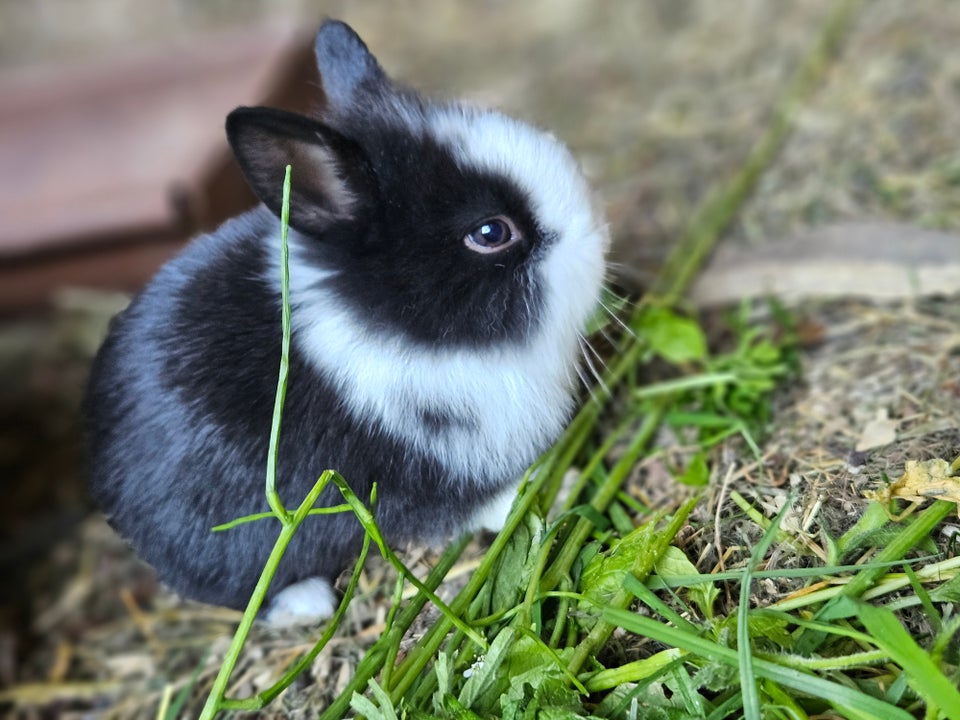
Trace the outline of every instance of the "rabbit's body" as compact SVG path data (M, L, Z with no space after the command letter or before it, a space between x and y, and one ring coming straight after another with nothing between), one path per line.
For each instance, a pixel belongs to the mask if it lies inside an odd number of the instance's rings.
M259 521L214 534L211 526L265 509L263 484L280 351L279 196L284 164L293 164L290 247L292 327L290 376L280 437L278 488L286 504L298 502L327 467L339 470L362 500L377 482L376 518L390 541L439 540L475 526L486 508L499 506L532 461L558 436L571 410L580 332L597 302L607 237L573 160L556 140L498 113L430 103L390 83L356 36L342 24L328 23L318 34L317 51L327 103L320 122L265 109L240 109L228 118L228 135L251 185L270 209L261 206L197 240L170 262L117 320L95 363L85 407L91 450L93 494L115 526L172 587L192 598L235 607L245 604L277 533L275 521ZM347 567L363 536L352 513L312 517L300 527L272 585L280 612L320 616L330 611L329 582ZM330 485L318 505L341 503L338 491Z

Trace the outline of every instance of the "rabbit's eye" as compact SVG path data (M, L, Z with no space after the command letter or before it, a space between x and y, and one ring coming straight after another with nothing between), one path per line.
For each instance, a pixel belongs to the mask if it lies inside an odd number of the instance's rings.
M513 222L505 216L497 216L482 223L464 236L463 240L466 246L473 251L483 253L490 253L499 251L513 244L521 238L521 234Z

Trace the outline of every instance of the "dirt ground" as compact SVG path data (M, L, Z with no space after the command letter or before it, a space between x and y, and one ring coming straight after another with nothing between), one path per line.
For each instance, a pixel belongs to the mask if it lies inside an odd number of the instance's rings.
M763 475L738 462L717 470L726 485L761 502L775 502L781 487L802 491L808 513L796 520L837 532L854 522L863 505L862 488L882 475L899 476L905 460L960 454L960 281L950 274L960 257L960 6L947 0L908 3L876 0L858 5L850 36L807 105L795 109L795 130L720 243L741 253L734 267L749 276L766 248L784 289L825 262L848 272L799 296L794 309L810 331L802 356L803 381L783 391L763 454L780 459L781 477ZM229 25L267 19L314 23L319 15L341 16L356 27L390 72L428 91L491 103L551 129L572 146L605 202L615 243L614 270L627 288L648 281L696 207L739 167L772 115L773 103L835 4L826 0L737 0L724 4L700 0L478 2L326 3L320 12L308 2L169 2L45 0L0 5L0 61L11 67L41 61L64 62L176 35L198 38ZM45 314L6 319L0 327L0 477L5 499L0 512L0 712L8 706L16 717L145 717L154 712L167 684L180 688L198 666L207 682L222 658L236 614L180 601L159 585L90 508L83 486L77 410L86 370L109 318L124 299L72 291ZM371 568L342 636L319 657L309 676L275 708L291 718L322 706L336 692L384 621L385 568ZM312 644L310 638L261 629L236 682L240 693L266 685L275 669ZM922 265L948 281L932 294L923 284L909 283L893 297L878 291L891 283L870 283L880 254L911 278ZM867 251L844 252L845 230L836 243L805 243L804 238L852 225L867 231ZM937 233L934 260L909 254L931 230ZM463 578L483 544L468 552L456 573ZM413 550L407 562L424 568L430 557ZM959 528L951 522L944 529L944 545ZM701 283L719 282L709 269Z

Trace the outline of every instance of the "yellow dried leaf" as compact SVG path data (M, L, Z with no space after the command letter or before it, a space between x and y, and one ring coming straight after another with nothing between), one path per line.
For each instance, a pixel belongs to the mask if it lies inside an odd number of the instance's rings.
M916 504L929 500L943 500L956 503L960 515L960 477L952 476L950 463L941 459L924 461L906 461L904 475L880 490L863 492L866 497L886 505L894 498L905 500ZM899 518L906 516L914 508L908 508Z

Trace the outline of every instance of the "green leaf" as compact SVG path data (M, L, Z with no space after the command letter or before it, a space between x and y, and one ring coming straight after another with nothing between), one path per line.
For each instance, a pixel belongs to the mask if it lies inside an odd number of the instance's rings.
M586 689L591 692L611 689L626 683L634 683L662 672L681 659L685 654L676 648L667 648L651 656L616 667L602 670L591 676L585 683Z
M693 487L704 487L708 484L709 476L709 468L704 453L698 452L693 457L684 473L675 478L682 484Z
M579 694L567 686L562 675L556 667L539 666L519 675L510 676L510 687L501 699L502 720L510 718L537 717L559 717L580 718L583 710Z
M596 606L608 605L610 601L618 592L640 558L651 554L656 544L655 534L656 524L653 520L641 526L622 538L613 542L606 552L595 555L585 568L581 578L581 591L589 603L583 608L588 612L593 613Z
M792 620L789 616L766 612L756 611L747 614L747 624L749 637L754 641L760 638L765 638L775 645L786 648L791 647L793 643L793 639L788 630ZM735 636L739 619L737 615L730 615L717 625L717 630L731 630Z
M738 669L720 662L709 661L702 664L695 674L695 679L698 685L708 691L715 693L723 692L737 685L739 681L739 673ZM742 694L738 693L740 696L742 705Z
M748 617L751 638L763 637L782 648L788 648L792 646L793 638L788 630L790 622L787 618L778 615L749 613Z
M836 543L840 558L852 550L864 547L875 547L880 545L873 545L872 540L880 540L880 544L885 544L880 538L880 533L890 522L889 515L881 504L876 502L870 502L856 523L839 538ZM899 533L900 529L892 529L893 534Z
M566 673L565 666L573 650L565 651L566 658L559 657L533 635L523 635L513 643L509 657L503 668L503 672L509 680L509 687L500 698L501 716L504 720L515 718L584 718L581 693L569 686L571 681L585 692L581 684Z
M602 544L598 541L593 540L584 543L571 568L570 574L572 579L580 586L580 580L584 571L601 554Z
M449 653L442 652L437 655L434 665L434 670L437 681L437 689L433 696L433 708L435 712L439 713L447 709L446 698L452 694L452 687L453 661Z
M499 560L492 573L492 588L490 614L505 612L515 607L518 603L537 562L546 529L543 520L531 512L524 517L523 524L518 527L511 536L508 544L500 555Z
M446 695L443 699L443 704L442 709L445 715L449 715L452 720L482 720L481 716L478 715L462 705L453 695ZM435 717L424 714L422 716L422 720L436 720Z
M670 545L655 564L656 575L667 581L680 577L687 577L698 574L697 568L680 549ZM691 601L697 605L704 616L709 618L713 617L713 605L721 591L712 583L704 582L686 587Z
M513 628L508 626L501 630L494 639L486 653L477 657L469 671L469 675L460 692L458 699L463 706L482 714L489 713L505 689L506 681L500 672L500 668L507 658L517 634Z
M371 720L386 720L384 715L372 701L359 693L354 693L350 702L350 707L357 713Z
M512 627L506 627L494 638L489 651L475 662L459 696L459 704L464 708L486 717L495 715L504 718L546 717L543 713L549 711L552 717L580 717L582 706L579 692L570 685L582 687L576 679L565 671L566 661L533 635L519 633ZM444 699L445 708L449 709L449 699Z
M358 713L371 720L399 720L388 694L374 680L370 678L368 686L376 701L367 698L355 692L351 699L351 707Z
M676 364L705 359L707 355L707 345L704 332L694 320L682 317L663 307L651 307L641 317L637 331L648 343L652 351L672 363Z
M934 589L930 591L930 599L936 602L960 603L960 573Z

